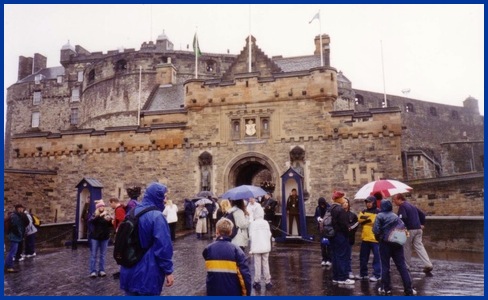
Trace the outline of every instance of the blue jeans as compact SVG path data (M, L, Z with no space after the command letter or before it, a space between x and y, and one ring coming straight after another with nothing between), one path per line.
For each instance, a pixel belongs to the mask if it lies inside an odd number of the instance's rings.
M368 263L371 251L373 254L373 260L372 264L373 270L373 276L377 278L381 278L381 266L379 248L379 244L375 242L362 241L360 248L360 277L368 276Z
M382 288L386 291L391 291L390 264L390 259L393 259L393 263L394 262L403 282L404 290L405 293L412 293L412 281L408 270L405 261L403 246L395 243L380 241L379 246L381 262L382 273L381 280L381 284Z
M90 242L90 273L95 272L96 274L96 258L98 250L100 252L99 261L99 272L104 271L105 259L108 243L108 239L106 240L99 240L91 239Z
M13 268L13 260L17 252L19 246L19 242L14 242L10 241L10 246L8 254L5 261L5 268Z
M350 248L349 240L347 235L341 232L337 232L335 236L330 239L330 243L332 252L332 272L333 274L332 279L338 281L345 281L348 277L348 266L350 263L350 251L347 249Z

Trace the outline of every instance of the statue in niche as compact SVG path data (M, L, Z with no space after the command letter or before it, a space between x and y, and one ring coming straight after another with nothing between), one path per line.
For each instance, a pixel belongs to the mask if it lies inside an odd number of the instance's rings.
M295 161L294 164L293 169L298 173L303 176L304 176L304 170L300 162L299 161Z
M204 191L210 191L211 174L210 170L210 166L202 166L201 177L201 190Z

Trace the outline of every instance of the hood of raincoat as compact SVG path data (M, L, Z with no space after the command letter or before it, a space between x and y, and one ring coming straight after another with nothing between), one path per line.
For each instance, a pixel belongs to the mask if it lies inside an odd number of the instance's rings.
M392 204L390 200L388 199L383 199L381 202L381 211L383 212L387 212L392 211Z
M326 199L322 197L321 196L318 200L318 204L319 206L322 205L326 206L327 202L326 204Z
M151 183L147 189L146 190L143 199L141 203L142 206L154 206L158 207L161 211L163 211L165 206L164 203L165 195L167 192L167 187L163 184L159 183L155 182L157 183Z

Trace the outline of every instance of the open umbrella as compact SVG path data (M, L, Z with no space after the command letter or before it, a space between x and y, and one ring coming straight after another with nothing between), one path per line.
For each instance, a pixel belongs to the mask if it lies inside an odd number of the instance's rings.
M408 193L412 191L411 187L397 180L384 179L382 180L378 180L370 182L363 186L355 195L354 199L365 199L369 196L374 194L378 192L382 192L387 198L395 194L400 193Z
M220 198L232 200L246 199L251 198L255 198L266 195L268 193L260 187L249 185L242 185L234 188L230 189L223 194Z
M200 197L209 198L213 198L215 197L213 193L210 191L201 191L195 196Z
M202 198L198 200L195 202L195 206L196 204L197 206L201 204L205 205L206 204L212 204L213 202L213 201L206 198Z

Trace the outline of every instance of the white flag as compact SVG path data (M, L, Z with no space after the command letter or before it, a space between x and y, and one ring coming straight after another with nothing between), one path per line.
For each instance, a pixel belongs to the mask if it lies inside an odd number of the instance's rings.
M320 12L317 12L314 16L310 21L309 24L314 20L316 19L320 20Z

